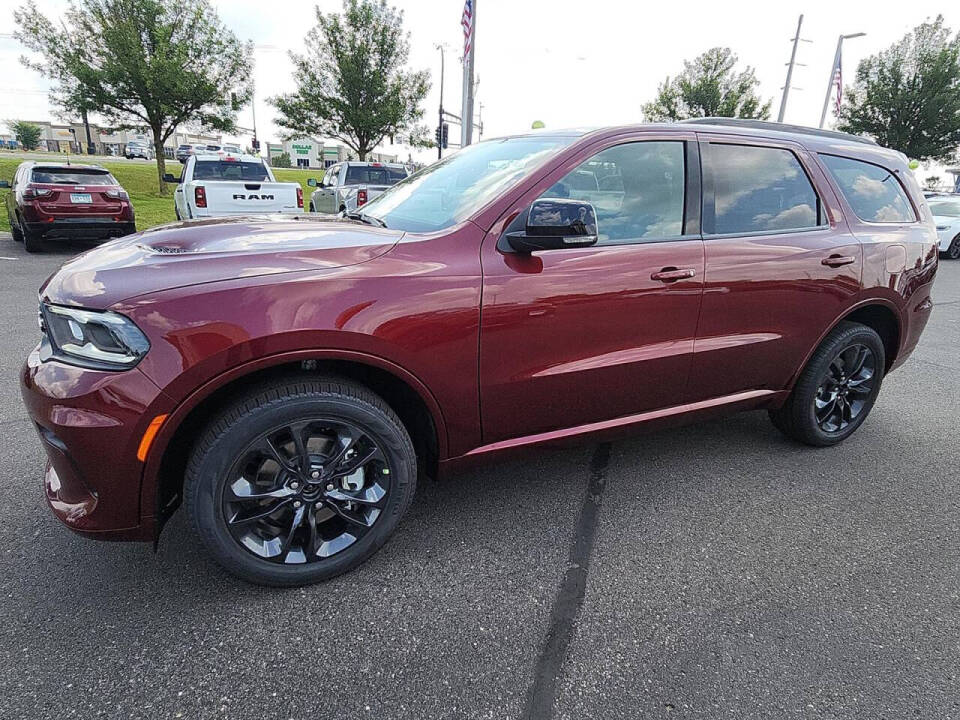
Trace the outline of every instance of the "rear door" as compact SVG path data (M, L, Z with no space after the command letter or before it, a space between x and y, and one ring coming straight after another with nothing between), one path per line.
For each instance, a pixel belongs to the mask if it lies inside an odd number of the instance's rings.
M672 134L661 137L646 133L599 142L537 182L506 214L515 218L502 232L522 229L530 203L541 196L590 200L597 212L599 241L595 246L541 251L526 256L511 252L494 231L487 235L482 248L483 280L480 376L483 438L488 443L621 417L684 402L702 290L703 248L699 232L699 164L694 134Z
M703 169L703 222L705 266L703 303L690 382L690 400L696 401L754 390L784 390L822 333L836 320L860 290L862 266L861 246L844 222L836 197L814 159L798 145L745 137L700 134Z

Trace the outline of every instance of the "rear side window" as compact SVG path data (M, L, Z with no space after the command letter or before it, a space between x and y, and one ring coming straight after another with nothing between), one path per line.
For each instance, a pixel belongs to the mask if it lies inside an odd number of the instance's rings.
M843 195L859 219L869 222L882 223L900 223L916 221L916 216L899 181L893 173L879 166L845 157L829 155L820 155L821 159L836 181Z
M263 163L228 161L198 161L194 169L193 180L202 180L253 181L260 182L269 180Z
M116 181L109 173L99 170L88 170L73 168L35 167L32 172L31 182L45 184L101 185L117 185Z
M708 212L704 213L704 230L712 234L726 234L778 232L816 228L822 225L822 211L819 198L793 151L781 148L710 143L707 166L712 175L714 195L712 229Z

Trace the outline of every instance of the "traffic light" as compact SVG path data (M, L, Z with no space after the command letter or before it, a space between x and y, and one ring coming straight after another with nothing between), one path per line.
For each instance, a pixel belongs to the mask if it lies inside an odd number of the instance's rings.
M445 122L442 125L442 131L441 140L440 140L442 148L446 149L448 146L449 124Z
M435 140L437 147L441 147L441 143L442 133L441 128L438 124L438 126L435 130Z
M260 142L257 138L253 138L251 142L251 146L255 151L259 151L260 149Z

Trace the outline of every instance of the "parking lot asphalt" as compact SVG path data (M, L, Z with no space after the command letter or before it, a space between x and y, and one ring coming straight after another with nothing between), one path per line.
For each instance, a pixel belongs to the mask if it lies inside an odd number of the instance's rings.
M496 464L437 483L424 484L396 535L377 556L353 573L305 589L275 590L249 586L226 575L202 554L182 512L170 522L155 555L149 545L85 541L59 525L40 498L42 451L20 402L16 372L36 340L36 289L77 247L30 257L6 235L0 235L0 426L4 461L0 469L0 718L659 718L960 718L960 383L960 262L941 262L932 319L913 358L888 378L870 419L848 442L832 449L808 449L781 438L761 412L604 445L589 445Z

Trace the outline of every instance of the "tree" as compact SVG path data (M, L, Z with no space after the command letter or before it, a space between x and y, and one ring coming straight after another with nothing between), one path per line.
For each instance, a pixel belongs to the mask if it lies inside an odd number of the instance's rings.
M929 188L937 188L940 184L941 180L939 175L928 175L924 182L924 187Z
M941 15L932 22L923 23L890 47L861 61L857 69L855 82L847 89L840 113L839 130L871 136L880 144L900 151L913 159L948 162L956 155L960 139L960 35L952 36Z
M748 66L740 73L734 71L739 58L728 48L715 47L707 51L691 61L685 61L682 73L672 79L668 76L658 89L657 97L651 102L643 105L642 111L647 121L655 122L672 121L696 117L731 117L769 119L771 101L763 103L757 93L759 83L752 68Z
M403 13L388 6L384 0L344 0L342 14L324 14L316 8L317 25L305 36L306 54L290 53L298 83L296 92L271 98L270 102L279 110L277 124L290 131L286 137L317 135L339 139L355 152L361 161L388 136L407 134L412 145L428 141L426 128L417 125L424 115L420 106L429 88L429 72L405 70L409 54L409 33L403 32Z
M20 29L14 35L43 58L36 62L21 57L21 62L55 81L54 101L67 113L94 109L115 129L150 129L156 155L160 194L166 194L164 143L181 123L228 132L235 128L235 110L250 100L251 92L249 79L252 62L252 45L242 43L222 23L207 0L78 0L79 4L71 4L57 25L40 13L32 0L13 13Z
M38 147L41 136L41 128L25 121L8 121L7 125L16 138L17 142L26 150L33 150Z

